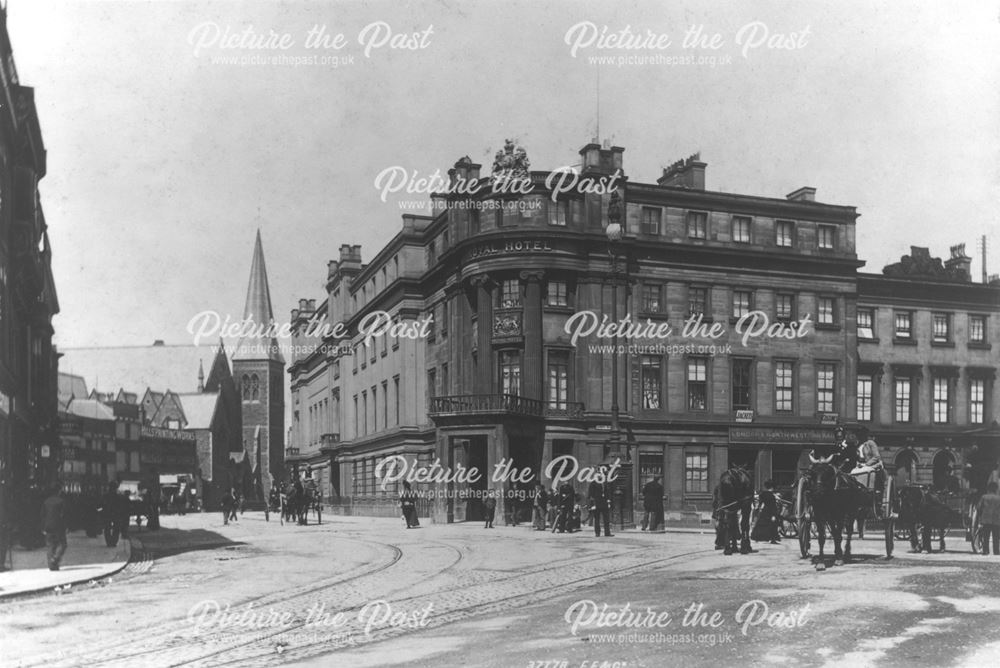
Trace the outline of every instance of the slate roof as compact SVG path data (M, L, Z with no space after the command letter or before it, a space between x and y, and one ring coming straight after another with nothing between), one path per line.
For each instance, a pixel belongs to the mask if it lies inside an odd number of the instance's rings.
M60 372L58 375L58 391L59 403L64 407L69 403L70 399L75 398L82 399L87 398L89 393L85 379L81 376Z
M99 401L95 399L85 399L74 399L70 401L66 409L67 413L81 417L104 420L115 420L114 414L112 409Z
M219 400L220 394L216 392L208 392L204 393L178 394L187 422L185 429L210 429Z

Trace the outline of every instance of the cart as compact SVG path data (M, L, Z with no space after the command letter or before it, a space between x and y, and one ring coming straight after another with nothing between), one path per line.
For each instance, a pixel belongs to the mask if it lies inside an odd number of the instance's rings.
M898 499L894 479L887 477L881 496L874 490L869 492L872 507L875 517L883 521L886 559L891 558L894 550L894 529L895 521L898 515ZM794 517L796 518L801 557L805 558L809 556L813 515L807 492L807 478L802 474L798 479L795 486Z

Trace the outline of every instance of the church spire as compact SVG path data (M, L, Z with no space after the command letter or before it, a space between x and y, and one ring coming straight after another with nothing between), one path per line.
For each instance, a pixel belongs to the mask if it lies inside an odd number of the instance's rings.
M251 330L255 333L264 331L274 320L260 231L258 228L257 232L243 316L245 322L253 324ZM261 360L268 359L284 363L278 344L273 336L245 336L239 343L232 359L253 360Z

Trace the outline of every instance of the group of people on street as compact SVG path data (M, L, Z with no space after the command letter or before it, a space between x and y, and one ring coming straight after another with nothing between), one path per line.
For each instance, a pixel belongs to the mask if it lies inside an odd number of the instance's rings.
M536 531L550 531L554 533L570 533L581 530L584 522L582 498L568 481L548 491L540 481L530 494L532 505L532 528ZM595 536L607 536L612 536L610 525L614 485L606 480L609 467L601 467L601 474L597 480L590 482L586 499L588 503L589 514L586 521L593 524ZM663 520L663 488L658 477L652 480L643 488L645 513L642 530L656 531ZM482 500L484 515L484 528L494 528L494 524L499 492L495 490L487 490ZM408 496L412 493L407 482L400 496L400 504L406 514ZM508 518L508 525L516 526L516 522Z

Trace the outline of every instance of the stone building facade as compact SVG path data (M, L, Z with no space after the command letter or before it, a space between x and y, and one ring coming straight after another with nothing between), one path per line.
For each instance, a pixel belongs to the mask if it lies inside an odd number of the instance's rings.
M858 274L858 341L857 420L871 429L882 449L885 462L900 484L908 481L944 488L950 474L959 481L973 444L995 463L1000 452L1000 430L996 421L1000 414L1000 395L994 390L1000 351L1000 285L972 283L969 270L971 259L965 255L964 246L955 246L948 261L932 258L927 248L915 247L898 263L887 266L882 275Z
M581 149L575 187L560 187L560 172L525 172L531 186L515 194L500 188L467 157L450 169L452 185L479 182L478 188L454 187L435 197L432 216L404 216L402 230L367 264L356 246L345 245L328 269L326 298L318 304L304 299L292 314L299 353L291 363L293 407L287 462L323 478L325 494L356 512L393 512L394 485L383 490L372 475L383 459L400 453L411 463L488 471L505 459L549 485L545 469L560 455L572 455L584 466L623 460L622 497L626 511L641 504L637 491L651 478L662 475L671 517L705 518L715 480L733 462L750 467L758 485L770 477L780 486L791 485L809 449L831 443L834 424L856 424L858 404L858 300L861 263L855 250L856 209L818 202L810 186L778 199L706 190L706 164L696 156L672 164L654 184L629 180L622 148L590 143ZM478 499L487 486L510 492L510 484L483 480L439 486L426 511L447 522L480 516ZM381 314L424 332L416 339L378 337L365 342L362 330ZM620 321L626 316L646 331L621 339L616 365L612 361L612 337L581 325ZM612 366L616 366L621 435L612 439ZM612 208L620 209L624 236L611 242L607 233ZM318 322L340 333L307 336Z
M43 488L52 482L57 474L56 450L58 446L57 389L58 353L52 343L52 317L60 311L51 268L52 255L38 185L46 173L46 153L32 89L19 83L6 24L6 8L0 8L0 527L12 527L12 532L0 529L0 558L5 552L7 535L19 536L22 542L34 543L40 538L37 519Z

